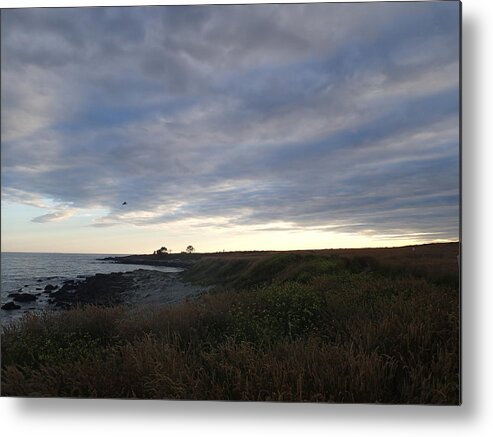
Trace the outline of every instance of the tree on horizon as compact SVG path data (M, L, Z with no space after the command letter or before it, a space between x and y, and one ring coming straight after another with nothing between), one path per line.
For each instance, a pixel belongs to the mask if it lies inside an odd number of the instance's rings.
M168 253L168 249L164 246L161 247L161 248L154 252L154 254L160 255L162 254L166 254Z

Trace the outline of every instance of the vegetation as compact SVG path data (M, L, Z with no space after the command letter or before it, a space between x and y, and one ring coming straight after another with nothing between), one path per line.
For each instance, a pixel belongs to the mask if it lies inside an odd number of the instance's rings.
M184 275L186 280L218 284L213 291L197 300L174 307L142 312L121 307L107 308L89 306L55 314L29 315L21 322L5 330L2 343L2 394L14 396L43 396L294 401L459 404L459 297L457 264L449 263L453 250L441 258L447 269L430 271L410 268L404 257L392 257L391 266L380 256L353 256L330 253L319 254L301 253L232 255L203 257Z
M161 248L155 251L154 250L154 255L164 255L169 253L169 250L164 246L161 247Z

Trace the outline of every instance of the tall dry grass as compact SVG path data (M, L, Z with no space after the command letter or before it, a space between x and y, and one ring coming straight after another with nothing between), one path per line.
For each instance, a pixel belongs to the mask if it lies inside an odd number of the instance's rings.
M202 260L188 275L198 277L205 274L215 279L223 277L222 287L197 301L184 303L177 307L143 311L122 308L83 307L60 313L26 317L22 322L7 329L2 340L2 394L12 396L53 396L123 398L194 399L451 404L459 404L459 296L457 288L422 276L386 274L363 267L358 269L337 257L319 257L311 255L281 256L275 255L264 260L254 260L231 267L225 260Z

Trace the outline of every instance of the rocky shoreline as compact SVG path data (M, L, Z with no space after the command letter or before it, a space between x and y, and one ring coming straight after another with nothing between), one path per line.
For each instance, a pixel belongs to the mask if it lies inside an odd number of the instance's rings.
M123 273L112 273L108 274L97 274L82 281L69 280L59 289L44 291L50 295L49 303L62 308L68 308L79 305L90 304L106 306L111 306L123 303L121 294L129 288L132 284L131 278Z
M26 292L21 289L8 295L12 300L5 303L1 308L9 312L30 309L25 306L27 302L34 303L45 300L47 309L69 309L76 306L81 306L89 304L103 306L114 306L123 304L133 306L154 306L175 304L184 300L196 298L208 290L208 287L196 286L182 282L178 273L171 273L154 270L139 269L134 271L103 274L99 274L78 280L66 280L59 288L57 285L47 284L44 289L36 288L39 292L35 293Z

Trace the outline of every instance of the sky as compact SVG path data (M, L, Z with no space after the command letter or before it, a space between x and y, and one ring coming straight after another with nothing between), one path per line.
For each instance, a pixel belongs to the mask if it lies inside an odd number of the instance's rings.
M95 253L149 253L163 245L178 253L191 244L200 252L239 250L273 250L393 246L459 240L459 3L454 1L423 2L89 8L2 9L1 20L1 251Z

